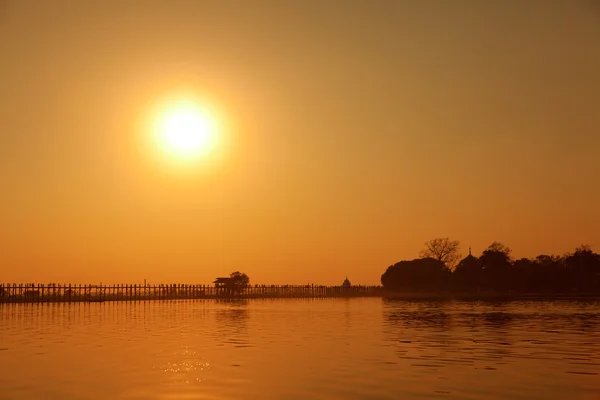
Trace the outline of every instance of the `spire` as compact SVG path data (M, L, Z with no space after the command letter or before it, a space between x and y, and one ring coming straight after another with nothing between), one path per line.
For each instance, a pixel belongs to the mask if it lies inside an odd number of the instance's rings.
M469 246L469 256L471 256L471 246Z

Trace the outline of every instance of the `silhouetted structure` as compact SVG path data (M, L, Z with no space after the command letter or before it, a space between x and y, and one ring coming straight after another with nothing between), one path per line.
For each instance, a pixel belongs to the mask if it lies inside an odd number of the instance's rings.
M342 287L346 288L350 288L351 286L351 284L347 277L346 277L342 284Z
M231 295L232 291L233 282L233 278L227 277L219 277L213 282L215 285L217 295Z
M471 253L471 249L470 247L468 256L461 260L455 268L453 272L455 284L455 288L470 291L479 291L479 284L481 280L482 268L478 258L474 257Z
M247 274L236 271L231 273L229 277L218 277L214 282L218 294L226 296L232 296L239 295L243 290L249 286L249 278Z

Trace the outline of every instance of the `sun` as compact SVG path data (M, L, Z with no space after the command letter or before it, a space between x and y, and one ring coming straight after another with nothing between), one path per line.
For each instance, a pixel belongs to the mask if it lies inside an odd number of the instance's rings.
M217 126L215 119L208 110L192 102L181 102L171 105L163 110L158 117L155 124L155 138L158 146L162 151L179 160L189 160L204 156L211 152L216 144Z

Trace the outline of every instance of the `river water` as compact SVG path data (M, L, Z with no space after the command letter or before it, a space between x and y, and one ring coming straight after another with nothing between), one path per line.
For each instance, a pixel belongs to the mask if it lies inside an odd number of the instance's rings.
M377 399L600 399L600 301L539 301L492 303L470 302L418 302L392 301L375 298L343 299L254 300L231 302L210 300L44 304L0 304L0 399Z

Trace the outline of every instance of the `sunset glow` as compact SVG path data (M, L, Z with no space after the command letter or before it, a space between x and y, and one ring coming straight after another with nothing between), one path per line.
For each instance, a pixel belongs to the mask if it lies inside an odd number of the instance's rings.
M173 2L63 2L10 2L0 6L0 47L5 51L0 78L0 179L2 186L0 249L0 282L154 282L207 283L238 268L251 275L254 283L340 285L346 276L355 284L378 285L386 267L419 256L425 241L439 237L460 241L460 253L479 255L495 240L509 246L515 259L541 254L562 255L584 244L600 249L600 188L599 137L600 65L598 10L592 2L477 2L417 1L343 2L234 2L183 1Z

